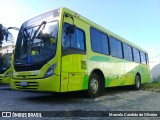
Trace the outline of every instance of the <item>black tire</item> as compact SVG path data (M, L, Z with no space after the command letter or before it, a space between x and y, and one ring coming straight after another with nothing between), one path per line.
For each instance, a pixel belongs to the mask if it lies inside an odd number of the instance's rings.
M135 85L134 86L135 90L140 90L141 86L141 79L139 75L137 74L135 77Z
M99 77L96 73L92 73L89 79L88 86L87 96L91 98L94 98L99 96L100 95L103 88L104 87L101 87L103 83L104 82L100 82L102 81L101 77Z

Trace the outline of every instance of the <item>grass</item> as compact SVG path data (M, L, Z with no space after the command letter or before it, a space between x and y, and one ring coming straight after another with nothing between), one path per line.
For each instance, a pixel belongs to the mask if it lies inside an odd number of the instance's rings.
M142 85L142 90L152 91L159 92L160 92L160 82L158 81L154 81L151 83L146 83Z

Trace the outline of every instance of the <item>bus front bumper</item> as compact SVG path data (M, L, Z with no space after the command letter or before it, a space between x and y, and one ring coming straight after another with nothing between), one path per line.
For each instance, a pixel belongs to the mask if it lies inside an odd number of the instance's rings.
M46 78L37 79L39 78L34 79L33 78L31 79L16 79L12 78L11 81L11 89L21 90L36 91L52 92L59 92L60 90L60 76L54 75L53 76Z
M0 83L3 84L9 84L11 79L11 77L9 76L7 77L1 77L0 79Z

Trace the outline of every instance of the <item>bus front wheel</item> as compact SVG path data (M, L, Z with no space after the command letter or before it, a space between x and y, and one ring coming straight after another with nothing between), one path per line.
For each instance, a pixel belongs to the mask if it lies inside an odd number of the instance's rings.
M139 75L137 74L135 78L135 88L136 90L140 90L141 86L141 79Z
M88 96L92 98L94 98L100 95L100 88L101 90L100 86L101 82L100 84L100 78L96 73L92 73L92 75L90 77L88 84Z

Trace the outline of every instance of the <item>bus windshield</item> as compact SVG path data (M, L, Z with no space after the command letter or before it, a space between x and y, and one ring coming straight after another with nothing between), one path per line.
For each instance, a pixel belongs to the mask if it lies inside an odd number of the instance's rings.
M40 23L35 25L25 26L25 24L23 24L21 28L18 36L17 41L15 52L15 64L20 65L34 64L37 63L42 62L54 56L56 51L57 38L58 34L58 22L56 21L52 21L48 22L44 21Z
M4 53L6 54L2 54L0 57L0 71L4 71L8 69L10 66L10 62L12 54L13 53Z

